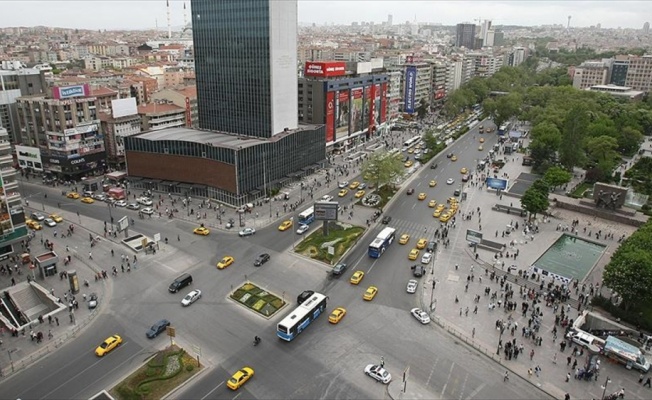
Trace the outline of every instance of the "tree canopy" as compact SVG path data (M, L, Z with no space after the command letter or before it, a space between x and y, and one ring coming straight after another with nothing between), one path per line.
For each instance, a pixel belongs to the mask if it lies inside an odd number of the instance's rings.
M397 178L403 176L405 169L403 163L401 154L391 154L386 151L379 151L371 154L362 164L362 174L365 180L373 182L378 187L383 186L392 182Z

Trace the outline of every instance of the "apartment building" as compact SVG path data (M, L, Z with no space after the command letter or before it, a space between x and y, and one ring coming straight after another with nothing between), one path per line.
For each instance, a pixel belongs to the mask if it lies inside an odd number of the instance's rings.
M627 75L624 86L630 87L634 90L649 92L652 88L652 55L645 55L643 56L629 56L629 64L627 70Z
M186 127L186 115L185 108L166 102L163 103L156 102L138 106L138 113L141 118L141 131L153 131L166 128L179 127Z
M390 71L386 73L389 77L387 96L387 110L386 112L388 121L393 122L397 120L400 116L400 111L403 95L401 91L402 73L397 70L393 71Z
M14 167L14 160L12 154L12 148L9 138L9 133L7 129L0 127L0 177L2 184L0 187L0 259L5 259L11 254L23 252L23 248L17 245L23 240L27 239L28 230L25 224L25 217L17 177L18 172Z
M19 136L20 131L17 113L17 103L16 99L21 96L45 93L47 86L44 73L36 69L18 69L16 70L0 70L0 126L6 128L10 142L15 143L20 141Z
M166 102L175 105L184 109L186 113L186 128L199 128L199 124L197 104L197 91L196 86L174 89L165 89L157 92L151 95L152 102Z
M430 90L432 86L432 65L429 63L413 63L411 64L405 64L400 67L402 74L402 78L401 89L404 94L401 110L404 113L412 114L415 113L422 101L430 104Z
M573 78L573 87L580 89L586 89L592 86L604 85L608 84L609 68L606 62L600 61L586 61L575 68Z

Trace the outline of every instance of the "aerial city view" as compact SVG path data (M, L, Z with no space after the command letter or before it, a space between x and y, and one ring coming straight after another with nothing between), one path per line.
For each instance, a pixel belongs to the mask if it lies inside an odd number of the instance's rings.
M0 399L605 399L652 399L652 95L652 3L640 1L585 2L216 0L2 2L0 26Z

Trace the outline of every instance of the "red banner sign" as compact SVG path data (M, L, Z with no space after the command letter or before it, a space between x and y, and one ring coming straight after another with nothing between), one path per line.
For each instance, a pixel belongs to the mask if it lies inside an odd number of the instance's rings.
M305 68L304 75L307 77L327 77L342 76L346 74L346 67L345 62L336 61L338 62L305 62Z
M334 124L335 110L335 92L331 91L326 94L326 143L334 142L335 138L335 128Z

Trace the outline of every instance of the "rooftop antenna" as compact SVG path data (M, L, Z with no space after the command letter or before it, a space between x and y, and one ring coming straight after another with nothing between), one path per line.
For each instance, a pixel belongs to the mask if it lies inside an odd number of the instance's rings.
M186 2L184 2L183 5L183 10L184 28L183 27L184 31L187 26L187 21L186 6Z
M169 0L166 0L167 14L168 33L168 39L171 39L171 24L170 9Z

